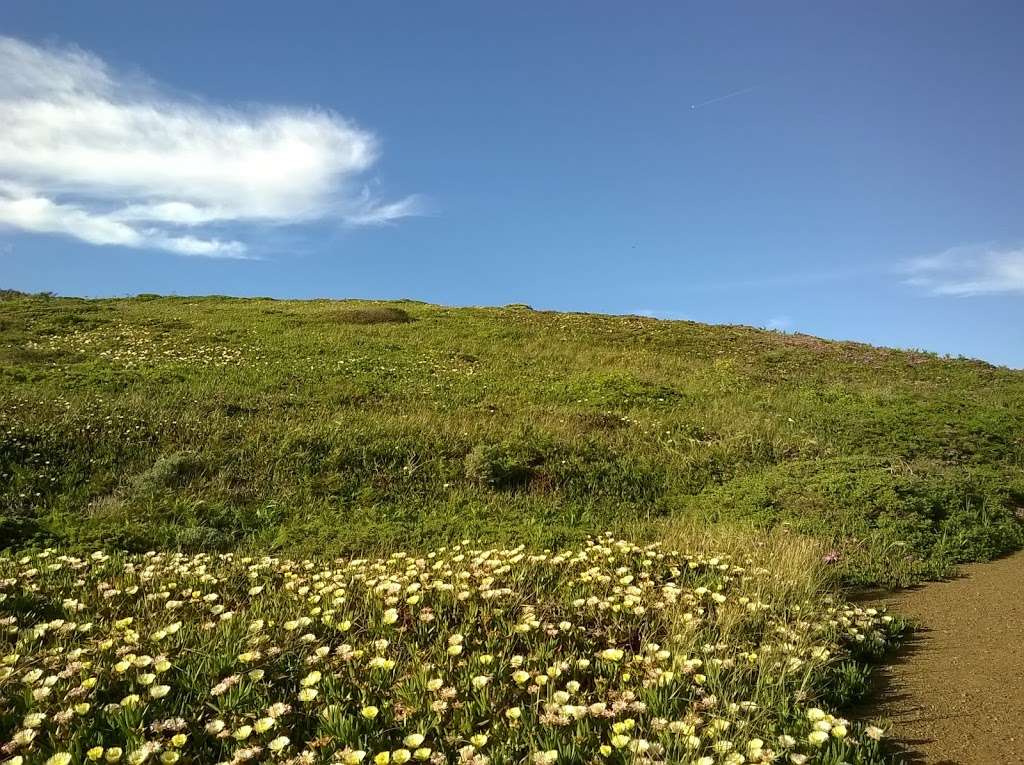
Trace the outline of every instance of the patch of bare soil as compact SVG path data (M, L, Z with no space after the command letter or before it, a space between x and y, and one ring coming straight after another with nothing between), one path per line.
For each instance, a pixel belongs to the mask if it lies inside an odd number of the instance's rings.
M906 750L905 761L917 765L1014 765L1024 761L1024 552L989 563L964 566L961 578L904 591L883 599L890 609L920 621L921 628L895 659L880 674L880 688L866 715L892 722L887 734Z

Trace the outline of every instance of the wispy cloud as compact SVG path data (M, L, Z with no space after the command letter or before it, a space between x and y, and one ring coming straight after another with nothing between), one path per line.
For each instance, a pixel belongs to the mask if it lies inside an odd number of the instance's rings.
M790 329L794 323L792 318L788 316L777 316L769 319L765 326L767 329L779 331L784 331Z
M183 255L245 258L248 245L235 238L224 238L222 230L246 224L288 224L329 218L353 225L380 225L421 211L416 196L394 201L381 201L359 180L379 157L378 141L373 134L332 112L269 107L245 110L211 105L194 98L169 94L154 83L113 71L103 60L77 48L40 47L10 37L0 37L0 224L31 232L69 235L93 244L156 248Z
M727 93L698 103L694 103L690 105L690 110L697 110L719 102L731 99L754 90L756 86L750 86Z
M934 295L971 296L991 294L1024 293L1024 247L1008 248L989 245L977 245L953 248L939 254L911 259L905 265L905 281L910 285L924 289Z

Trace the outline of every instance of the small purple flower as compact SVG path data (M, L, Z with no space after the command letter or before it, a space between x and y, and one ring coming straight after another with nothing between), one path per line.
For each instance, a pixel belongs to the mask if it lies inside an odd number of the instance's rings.
M837 562L840 560L841 556L839 552L835 550L831 550L822 557L822 562L826 564L832 564Z

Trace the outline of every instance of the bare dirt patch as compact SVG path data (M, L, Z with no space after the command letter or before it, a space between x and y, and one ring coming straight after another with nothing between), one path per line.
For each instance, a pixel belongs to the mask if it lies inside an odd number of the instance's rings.
M964 566L961 578L904 591L882 600L894 611L918 620L922 626L893 662L880 673L879 692L865 715L890 720L889 735L906 750L905 761L917 765L1010 765L1024 762L1024 589L1024 552L989 563Z

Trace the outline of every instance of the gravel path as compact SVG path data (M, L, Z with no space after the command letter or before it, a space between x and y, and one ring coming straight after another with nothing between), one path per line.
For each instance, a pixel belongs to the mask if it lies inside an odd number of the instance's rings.
M915 765L1014 765L1024 762L1024 552L989 563L964 566L961 578L908 590L883 600L890 608L920 621L922 628L881 675L879 694L868 713L892 721L888 734L907 749L906 761Z

